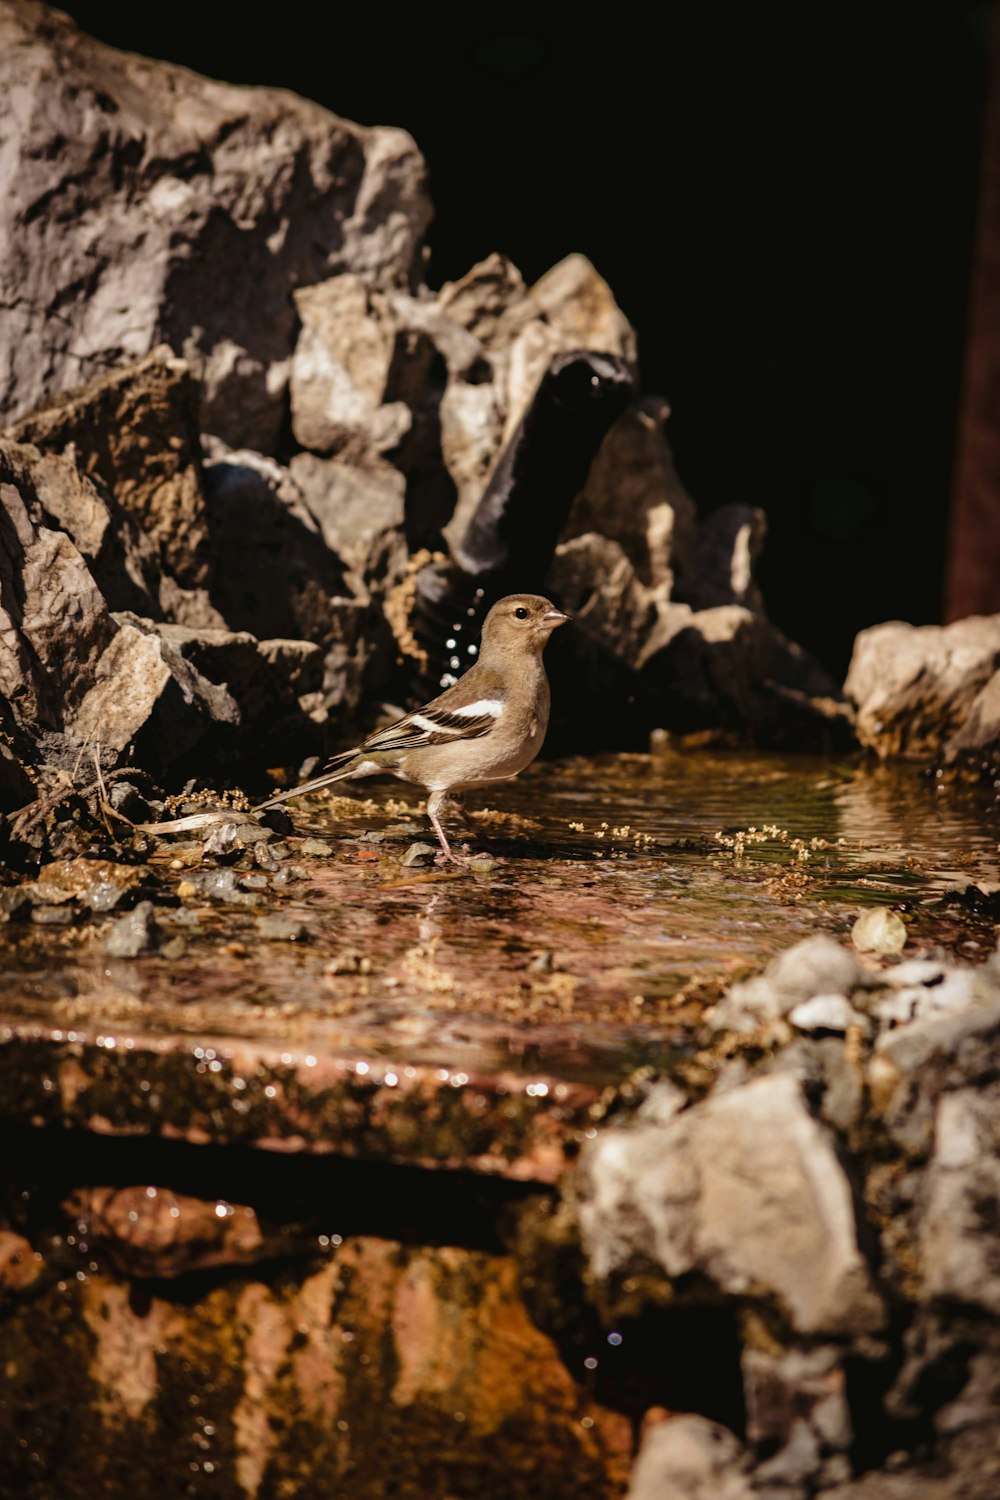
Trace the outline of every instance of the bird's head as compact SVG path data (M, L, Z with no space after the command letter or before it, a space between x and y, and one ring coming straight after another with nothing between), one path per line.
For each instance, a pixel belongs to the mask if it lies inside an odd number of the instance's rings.
M515 650L531 649L540 652L554 629L568 622L569 616L557 608L546 597L530 594L514 594L502 598L493 605L485 619L482 632L483 647L494 651L498 649Z

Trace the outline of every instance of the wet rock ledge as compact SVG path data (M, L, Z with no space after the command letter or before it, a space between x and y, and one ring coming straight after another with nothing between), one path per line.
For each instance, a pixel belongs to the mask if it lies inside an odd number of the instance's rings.
M995 1495L1000 1473L995 1442L1000 1321L995 1232L1000 953L974 969L928 953L900 957L891 912L875 907L859 923L850 946L825 935L808 938L676 1025L669 1067L644 1066L616 1087L599 1089L523 1066L471 1074L371 1056L333 1067L329 1057L214 1041L164 1048L125 1023L112 1035L8 1023L0 1052L5 1187L0 1249L0 1344L7 1376L0 1398L0 1450L7 1493L124 1496L149 1449L161 1455L163 1493L278 1494L509 1494L692 1497L708 1494L834 1500Z

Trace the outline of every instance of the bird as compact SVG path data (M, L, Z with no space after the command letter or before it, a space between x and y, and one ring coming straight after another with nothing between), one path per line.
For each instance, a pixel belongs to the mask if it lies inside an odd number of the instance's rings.
M477 661L458 681L422 707L373 732L357 746L333 757L319 776L270 798L255 810L262 811L340 781L386 774L426 789L426 810L445 859L461 864L465 861L452 850L441 822L441 811L449 794L514 777L535 759L544 741L550 712L550 688L541 655L553 631L571 618L545 597L528 593L504 596L491 607L484 621Z

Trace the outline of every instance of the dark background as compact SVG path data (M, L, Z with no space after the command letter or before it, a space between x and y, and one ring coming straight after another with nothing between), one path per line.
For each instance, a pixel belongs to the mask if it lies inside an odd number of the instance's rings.
M118 46L182 63L228 81L285 85L359 122L401 124L413 134L428 160L436 218L430 234L429 282L437 286L495 249L511 256L529 282L572 249L591 257L639 332L644 385L672 402L671 437L681 475L702 509L737 500L764 506L771 533L761 577L772 618L840 673L857 630L880 619L939 620L985 94L988 4L806 4L777 8L709 4L569 10L559 23L535 8L411 14L369 5L361 12L289 1L273 8L190 4L142 8L73 1L63 6L86 30Z

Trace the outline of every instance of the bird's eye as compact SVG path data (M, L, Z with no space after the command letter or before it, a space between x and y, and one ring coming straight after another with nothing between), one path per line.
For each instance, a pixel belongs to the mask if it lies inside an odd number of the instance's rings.
M515 617L522 620L528 618L528 610L523 607L517 607L514 612Z

